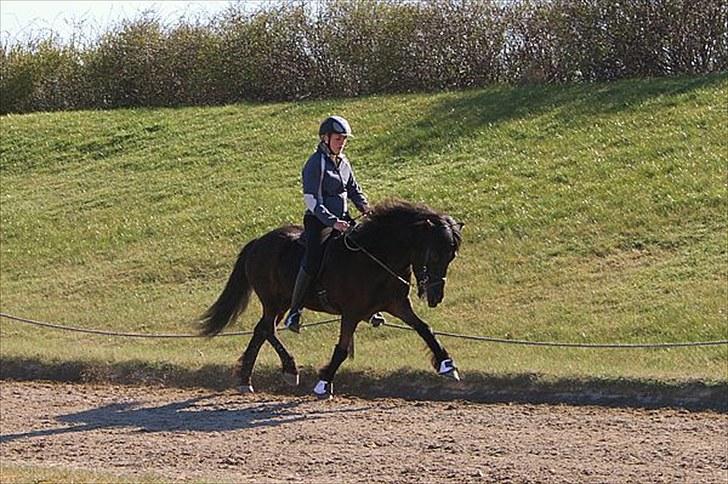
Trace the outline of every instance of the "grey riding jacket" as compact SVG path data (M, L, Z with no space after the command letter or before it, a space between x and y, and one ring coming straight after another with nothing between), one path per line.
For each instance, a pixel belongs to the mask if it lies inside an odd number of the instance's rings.
M369 204L366 197L356 181L352 167L347 158L342 154L337 157L331 155L326 145L320 144L317 150L304 165L302 172L303 196L307 214L314 214L325 226L333 226L335 222L342 219L347 210L347 199L351 200L360 212Z

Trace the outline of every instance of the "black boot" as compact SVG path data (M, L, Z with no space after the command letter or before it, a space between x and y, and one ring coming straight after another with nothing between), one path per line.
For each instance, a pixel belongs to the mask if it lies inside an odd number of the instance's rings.
M308 275L301 266L298 273L291 300L291 308L285 322L286 328L296 333L300 333L300 320L303 307L303 301L311 281L312 277Z

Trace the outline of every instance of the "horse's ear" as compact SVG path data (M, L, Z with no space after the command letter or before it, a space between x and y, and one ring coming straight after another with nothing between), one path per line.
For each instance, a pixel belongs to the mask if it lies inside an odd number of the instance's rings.
M459 231L461 231L465 224L464 222L456 222L455 226L456 225Z

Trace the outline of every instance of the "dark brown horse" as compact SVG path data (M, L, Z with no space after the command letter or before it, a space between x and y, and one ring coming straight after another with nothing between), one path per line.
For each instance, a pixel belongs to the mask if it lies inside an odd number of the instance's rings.
M340 337L330 361L319 373L321 381L313 391L320 396L331 395L334 375L347 355L358 323L368 319L374 312L385 311L400 319L416 330L431 350L433 366L439 374L458 380L459 375L449 355L433 334L429 326L414 313L409 296L411 275L414 271L420 298L426 296L429 307L436 307L443 300L446 273L460 246L462 224L425 206L401 201L388 201L379 205L354 229L348 233L331 239L328 243L317 286L326 290L325 301L313 289L305 298L305 308L341 315ZM255 291L262 304L263 314L245 351L237 363L242 391L252 391L251 374L261 346L267 340L281 358L283 378L291 384L298 384L298 371L293 357L276 336L276 327L289 307L295 279L303 253L303 246L297 242L303 232L301 226L284 226L249 242L242 250L226 285L218 299L200 318L201 333L211 337L236 320L248 305L251 290Z

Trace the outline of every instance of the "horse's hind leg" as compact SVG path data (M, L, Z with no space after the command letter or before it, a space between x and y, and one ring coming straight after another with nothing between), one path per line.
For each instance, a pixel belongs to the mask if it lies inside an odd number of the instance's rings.
M255 326L253 335L246 349L239 359L237 364L235 373L238 378L240 383L240 391L245 393L253 391L251 380L252 372L259 352L262 345L267 339L273 328L273 324L275 316L265 313Z
M293 386L297 386L299 383L299 375L294 357L290 354L282 343L278 338L276 334L275 328L285 314L281 313L275 317L275 322L267 336L267 340L275 350L281 360L282 368L282 377L286 383Z

